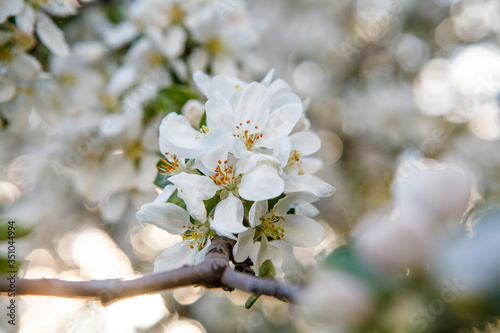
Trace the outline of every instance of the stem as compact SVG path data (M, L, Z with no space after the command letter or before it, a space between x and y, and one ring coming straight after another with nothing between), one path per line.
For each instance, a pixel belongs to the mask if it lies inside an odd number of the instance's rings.
M97 300L105 305L120 299L186 286L201 285L210 288L222 288L227 291L237 289L256 294L273 296L277 298L291 301L295 300L297 294L300 290L299 286L290 284L267 278L260 278L250 274L234 271L229 264L234 241L224 237L214 236L204 261L196 265L186 266L171 271L157 273L131 280L110 279L106 280L80 281L68 281L56 279L25 279L16 277L15 288L15 295L38 295L77 298L87 298ZM4 294L8 293L11 285L7 277L0 277L0 293Z

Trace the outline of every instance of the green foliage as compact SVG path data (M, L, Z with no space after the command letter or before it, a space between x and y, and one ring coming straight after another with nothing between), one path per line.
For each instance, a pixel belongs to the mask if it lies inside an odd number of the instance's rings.
M162 188L162 189L166 186L171 184L168 179L171 177L168 175L162 174L158 172L158 173L153 183L160 188Z
M373 287L374 289L384 293L389 291L394 287L391 282L383 277L366 262L357 256L353 248L348 245L339 247L335 250L326 258L325 262L326 266L335 269L351 274L359 278L369 285Z
M105 13L107 17L112 23L117 24L125 20L127 18L126 17L123 12L121 4L117 3L109 3L105 8Z
M200 99L200 96L189 87L181 85L173 85L159 91L155 100L146 105L144 109L144 123L146 123L156 115L160 114L165 115L171 112L179 113L186 102L191 99Z
M276 275L276 270L271 260L267 260L263 262L259 269L259 277L275 277Z
M2 274L6 274L6 272L13 271L18 271L22 263L22 261L16 258L14 266L14 268L11 267L9 261L9 259L5 257L0 257L0 271Z
M256 302L260 297L262 295L250 295L245 304L245 308L248 309L250 309Z
M212 211L220 201L220 196L218 195L216 195L210 199L206 200L204 200L204 204L208 215L210 215Z
M7 222L12 221L12 219L4 218L0 218L0 242L3 241L7 241L12 239L12 238L9 234L9 227L8 229L9 223ZM27 227L23 226L18 222L16 221L16 223L12 225L15 227L14 231L15 235L14 239L18 239L27 236L31 231L31 229Z
M176 190L170 197L167 201L168 203L172 203L184 209L186 209L186 205L184 201L180 198L179 198L177 194L179 192Z

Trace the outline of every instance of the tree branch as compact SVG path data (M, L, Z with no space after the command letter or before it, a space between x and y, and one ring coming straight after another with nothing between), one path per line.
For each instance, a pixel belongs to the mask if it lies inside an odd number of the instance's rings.
M147 276L131 280L112 279L108 280L78 281L68 281L56 279L25 279L16 277L15 290L15 295L38 295L77 298L87 298L97 300L106 305L119 299L158 292L179 287L195 285L200 285L210 288L222 288L227 291L237 289L255 294L267 295L286 300L293 301L300 290L299 286L290 284L267 278L260 278L250 274L234 271L229 264L234 241L224 237L217 236L212 239L210 247L203 262L196 265L186 266L171 271L152 274ZM0 281L0 293L5 294L9 292L11 284L7 277L2 277Z

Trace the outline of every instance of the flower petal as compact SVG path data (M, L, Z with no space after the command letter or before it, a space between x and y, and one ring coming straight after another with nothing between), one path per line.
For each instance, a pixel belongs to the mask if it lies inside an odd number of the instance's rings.
M200 92L206 97L208 97L208 93L211 81L212 80L209 75L208 75L201 71L196 71L193 75L193 80L197 87Z
M283 223L283 227L285 228L284 237L281 238L283 241L296 246L307 247L319 244L325 238L325 230L319 223L314 220L304 216L294 215L285 215L285 220Z
M233 109L229 101L222 96L219 91L213 92L213 97L207 101L205 105L207 117L207 125L210 130L218 128L225 129L231 132L235 130L233 120Z
M10 100L15 96L16 92L17 89L15 84L14 81L8 78L0 76L0 103L2 103L6 102Z
M282 175L285 180L285 193L296 192L310 192L314 194L319 197L326 197L331 195L335 192L335 188L328 184L324 182L316 176L306 174L304 175Z
M30 5L25 5L22 9L20 13L16 16L16 26L24 32L30 35L33 34L35 23L35 12L33 9Z
M176 189L176 186L172 185L167 185L163 190L157 197L153 202L154 203L165 203L170 197Z
M162 153L169 152L183 158L196 158L200 156L209 149L217 147L224 144L231 135L229 132L217 129L208 133L203 134L191 127L188 119L171 111L162 121L160 127L159 145Z
M52 52L57 55L64 56L69 55L69 48L64 38L64 34L55 24L48 15L42 12L36 12L36 29L38 36L44 45Z
M260 224L261 224L260 218L266 213L268 208L268 204L267 201L255 201L250 210L248 215L249 223L251 227L255 227Z
M257 260L255 264L257 271L258 271L260 267L266 260L270 260L275 268L275 269L279 269L282 265L283 261L282 255L280 249L270 244L270 243L264 236L261 241L261 245L258 253Z
M244 174L239 185L239 192L240 196L247 200L254 201L260 201L270 199L279 196L284 191L284 180L278 175L278 171L276 167L263 164L257 166L249 172Z
M316 152L320 149L321 145L321 141L319 137L314 133L310 131L305 131L296 133L290 135L291 145L292 143L292 149L294 149L301 153L303 156L312 154Z
M300 118L303 112L302 104L298 103L289 103L280 107L271 113L269 117L269 120L263 132L263 137L259 139L255 145L255 147L273 147L281 140L290 134Z
M207 200L213 197L215 194L221 187L216 185L209 177L199 175L189 174L183 172L169 178L169 181L178 187L178 195L186 204L189 214L194 218L202 222L206 221L206 209L203 200Z
M266 87L258 83L253 82L246 87L237 104L234 113L234 121L235 125L239 125L241 123L244 127L248 126L248 128L253 129L251 133L255 132L255 126L263 130L268 122L271 103L269 95ZM250 123L246 124L248 120Z
M186 226L190 224L188 213L180 207L171 203L147 203L142 206L140 210L136 214L136 218L143 224L147 223L152 224L173 234L182 234L186 230Z
M218 203L215 209L214 217L210 224L212 229L216 231L218 235L227 237L236 240L236 237L232 234L238 234L248 229L243 224L243 219L244 211L242 201L229 192L229 196L225 199Z
M255 234L255 229L251 228L239 234L238 235L237 243L233 246L233 255L236 262L243 262L249 257L251 252L254 245L253 239Z
M318 200L319 197L309 192L295 192L288 194L277 202L273 209L276 215L280 216L284 216L290 209L295 207L301 204L310 203Z
M169 248L165 249L160 256L156 258L154 265L153 273L168 271L181 267L185 265L189 265L194 264L196 256L199 252L197 248L191 249L189 246L190 242L178 242Z
M210 245L211 245L211 240L209 239L207 239L207 241L203 249L196 254L194 264L197 264L204 260L206 254L208 253Z
M24 4L23 0L2 0L4 1L0 1L0 23L3 23L9 16L13 16L19 13L23 8L23 4Z

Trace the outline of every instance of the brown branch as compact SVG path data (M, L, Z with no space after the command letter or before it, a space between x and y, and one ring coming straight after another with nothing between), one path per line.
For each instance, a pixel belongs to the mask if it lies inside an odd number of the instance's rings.
M280 299L293 301L300 287L282 282L274 279L260 278L250 274L234 271L229 264L234 241L224 237L217 236L213 239L204 261L196 265L182 267L172 271L157 273L131 280L122 280L118 279L85 281L68 281L56 279L25 279L16 277L15 288L15 295L37 295L93 299L105 304L124 298L146 294L154 293L166 290L185 286L200 285L210 288L222 288L226 290L239 289L250 293L273 296ZM10 284L6 277L0 277L0 293L4 294L9 292Z

